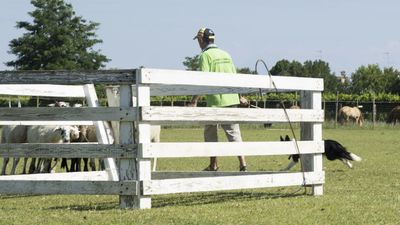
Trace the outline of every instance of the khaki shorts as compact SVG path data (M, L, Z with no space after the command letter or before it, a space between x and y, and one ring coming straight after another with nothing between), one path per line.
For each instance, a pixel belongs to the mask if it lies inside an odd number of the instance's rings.
M240 129L239 124L222 124L218 125L205 125L204 134L204 138L205 142L218 142L218 126L221 126L223 129L229 142L240 142L242 141Z

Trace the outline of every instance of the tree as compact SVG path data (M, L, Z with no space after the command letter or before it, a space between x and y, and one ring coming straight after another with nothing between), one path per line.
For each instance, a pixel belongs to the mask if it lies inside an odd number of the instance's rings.
M400 94L400 72L392 67L382 69L376 64L371 64L367 66L362 66L357 69L352 75L352 81L351 88L353 93L368 93L372 92L379 93L385 93Z
M324 61L320 60L318 60L312 61L308 60L303 63L303 68L304 74L306 77L323 78L324 80L324 88L325 92L336 92L340 83L336 77L331 71L328 63Z
M21 37L11 40L9 45L11 50L9 52L16 55L17 59L6 63L7 66L12 66L19 70L55 70L59 69L70 70L82 69L93 70L104 67L104 63L109 61L109 59L92 48L103 40L97 39L95 32L100 23L88 22L80 16L76 16L71 4L67 4L62 0L31 0L31 4L35 7L34 11L27 13L34 18L32 23L24 21L17 22L16 28L21 29L28 31Z
M183 64L186 68L186 70L193 71L198 71L199 69L199 59L200 55L196 55L193 57L185 57L185 62L184 60Z
M289 61L285 59L281 59L283 60L278 61L271 69L270 71L272 75L289 76L305 76L304 73L302 64L300 62L296 61L289 62Z
M400 71L396 70L392 67L388 68L384 68L383 75L383 87L386 92L394 94L400 94Z
M371 91L376 93L385 92L384 85L384 74L377 64L371 64L367 66L362 66L357 69L352 75L352 92L355 93L367 93L371 92Z
M324 80L324 90L327 92L336 92L338 87L339 83L337 79L334 74L332 74L328 63L321 60L310 61L310 60L305 61L302 65L299 61L293 61L291 62L283 58L274 65L271 70L271 74L275 75L288 76L306 77L323 78Z
M238 73L245 74L256 74L256 72L251 70L249 67L245 67L243 68L236 68L236 72Z

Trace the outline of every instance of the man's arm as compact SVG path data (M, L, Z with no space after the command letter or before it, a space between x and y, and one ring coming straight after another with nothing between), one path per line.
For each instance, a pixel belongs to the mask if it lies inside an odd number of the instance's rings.
M194 95L192 98L191 102L187 104L187 106L196 107L197 105L197 103L201 96L199 95Z

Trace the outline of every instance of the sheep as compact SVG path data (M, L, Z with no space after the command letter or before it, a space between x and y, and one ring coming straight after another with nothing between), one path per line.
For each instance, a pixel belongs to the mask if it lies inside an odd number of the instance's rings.
M89 142L97 142L96 130L94 126L79 126L80 130L82 134L81 137L85 139L83 140L80 141ZM96 170L96 167L95 162L93 158L90 158L89 163L90 168L94 171ZM88 171L88 159L86 158L84 158L84 171ZM102 163L103 164L102 160L101 162L100 160L100 167Z
M68 143L73 139L77 139L79 136L79 129L75 126L4 126L1 138L1 143L64 143ZM39 167L43 162L43 160L39 158L38 167L35 167L36 159L32 159L29 169L29 173L37 172L42 171L50 172L50 164L51 160L44 160L44 169ZM14 158L14 162L10 173L11 175L15 174L16 168L19 162L19 158ZM2 175L6 175L6 167L10 158L4 158L2 170ZM23 172L21 173L25 174L26 170L27 158L24 159Z
M159 125L152 125L151 128L151 138L150 136L151 142L155 142L156 143L160 142L160 138L161 126ZM157 158L154 158L153 162L153 166L152 170L155 171L156 171L157 163Z
M69 143L71 138L73 139L77 139L79 135L79 129L75 126L4 126L3 131L1 137L1 143L24 143L28 142L33 143ZM57 101L55 103L47 105L50 107L69 107L69 102ZM15 174L15 171L20 159L18 158L14 158L13 165L10 173L11 175ZM6 175L6 168L10 158L4 158L2 169L2 175ZM36 169L35 170L35 165L36 159L32 159L31 164L29 169L29 173L33 173ZM26 172L26 166L28 158L24 158L23 174L27 173ZM46 165L44 166L49 168L51 160L45 160ZM41 164L42 159L41 158L37 164ZM28 136L28 129L29 131L29 139Z
M94 126L80 125L79 128L80 134L78 138L70 140L73 142L97 142L96 131ZM81 171L81 158L72 158L70 168L68 168L67 162L66 158L62 159L61 168L66 168L67 173L68 172L72 172ZM84 164L84 171L89 171L88 166L88 158L83 158ZM91 167L92 171L96 171L94 159L90 159L89 166ZM75 107L81 107L84 105L76 103L72 106Z
M160 138L161 126L159 125L152 125L151 128L151 138L150 136L151 142L160 142Z
M97 142L96 130L94 126L86 126L82 125L80 126L79 127L80 133L79 138L75 140L70 140L73 142ZM75 158L71 160L71 163L70 168L69 170L66 161L66 159L63 159L62 166L62 168L66 168L67 172L80 171L80 162L81 162L79 158ZM161 127L158 125L154 126L151 126L151 142L160 142L160 135ZM94 171L96 170L95 162L92 158L89 161L89 165L93 172ZM88 171L88 159L84 159L84 171ZM103 161L99 159L100 169L100 170L104 169ZM153 170L155 170L156 166L156 159L153 166Z
M160 138L161 126L159 125L151 125L150 128L150 141L156 143L160 142ZM119 133L119 123L112 123L113 128L114 132ZM156 170L157 162L157 158L154 158L153 163L153 169L151 170L155 171ZM136 141L137 143L137 140Z
M30 143L70 143L71 139L77 139L79 136L79 130L77 126L29 126L27 130L27 142ZM52 168L51 167L51 159L38 159L38 166L35 166L36 160L32 159L29 170L30 173L37 172L50 172Z
M46 106L51 107L70 107L70 103L68 102L61 101L57 101L54 103L49 104Z
M70 142L97 142L96 131L94 126L81 125L78 127L80 133L78 138L70 140L72 141ZM81 171L81 167L80 166L81 162L81 158L72 158L71 161L70 170L68 167L66 159L62 160L61 168L66 168L67 173L68 172L72 172ZM94 159L90 158L89 165L93 172L97 169L96 168ZM83 158L84 164L84 171L89 171L88 164L88 158Z
M25 126L17 125L19 126L13 125L9 125L11 126L4 126L3 129L1 137L1 143L25 143L27 138L27 127ZM18 164L20 159L18 157L14 157L12 168L10 174L14 175L16 170L17 164ZM3 159L3 163L1 175L6 175L6 168L9 161L9 157L7 157ZM24 163L23 172L21 173L25 174L26 172L26 168L27 158L25 158Z

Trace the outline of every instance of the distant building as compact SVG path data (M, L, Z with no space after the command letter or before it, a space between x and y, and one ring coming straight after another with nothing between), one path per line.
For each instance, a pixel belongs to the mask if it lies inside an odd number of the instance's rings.
M337 80L342 84L350 83L350 81L348 77L347 76L345 71L341 71L341 75L340 76L336 76Z

